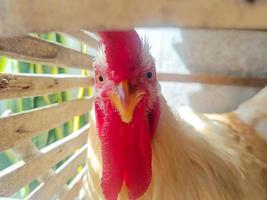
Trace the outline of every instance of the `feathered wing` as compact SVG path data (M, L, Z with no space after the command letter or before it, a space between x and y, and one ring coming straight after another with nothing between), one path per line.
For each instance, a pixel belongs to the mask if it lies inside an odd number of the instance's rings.
M255 157L261 162L265 165L267 165L267 153L266 155L267 147L267 87L263 89L252 98L241 104L236 110L232 112L219 115L220 114L207 114L204 116L214 123L219 123L229 128L230 130L228 136L235 138L235 145L240 148L243 153L244 151L244 156L250 155Z
M239 186L242 190L243 195L248 199L266 199L267 193L267 174L266 170L267 158L266 152L267 148L266 137L266 130L264 127L267 125L265 116L267 116L267 88L264 88L255 96L242 104L233 112L222 114L205 114L197 113L187 108L181 110L181 115L187 123L194 127L214 148L220 151L228 152L230 155L235 156L239 163L238 165L242 172L242 178L239 184ZM254 198L253 195L257 195Z
M261 137L267 141L267 87L265 87L252 98L241 104L236 111L233 112L240 120L241 121L249 126L255 130Z

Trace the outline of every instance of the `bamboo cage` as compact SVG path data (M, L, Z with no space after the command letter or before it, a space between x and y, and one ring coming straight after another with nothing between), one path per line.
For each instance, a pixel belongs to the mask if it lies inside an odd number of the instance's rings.
M98 37L95 33L88 34L85 30L96 31L100 29L123 29L138 26L146 27L177 26L196 28L217 28L263 30L267 28L266 14L267 3L263 1L213 0L189 0L173 1L169 0L123 1L119 0L111 1L81 0L71 1L37 0L33 1L21 0L1 0L0 5L0 54L15 59L35 63L46 64L83 69L91 69L92 61L92 56L34 37L29 33L44 33L52 31L65 33L79 40L88 46L96 49ZM36 148L31 139L39 133L56 127L73 117L88 113L91 109L93 98L89 97L55 104L15 114L9 114L0 117L0 152L11 148L21 156L22 160L0 172L0 197L8 197L36 178L42 183L25 199L50 199L54 197L61 199L75 199L79 194L86 171L86 166L78 173L77 168L85 163L87 133L91 125L88 124L58 141L40 150ZM0 100L51 94L74 88L93 86L93 76L61 75L49 75L0 73ZM266 85L267 79L203 75L190 75L158 73L159 81L185 82L195 82L208 84L262 87ZM52 167L66 157L70 158L58 169L53 172ZM66 184L70 177L74 177L70 184Z

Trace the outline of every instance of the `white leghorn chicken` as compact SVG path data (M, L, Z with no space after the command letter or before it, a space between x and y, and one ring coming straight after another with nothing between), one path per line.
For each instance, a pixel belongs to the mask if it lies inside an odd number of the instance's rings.
M90 199L105 199L109 200L120 199L175 200L260 200L267 199L267 176L266 172L267 154L267 148L266 141L261 133L264 127L261 123L267 116L267 87L252 99L240 106L236 111L221 115L198 114L187 109L186 115L179 116L170 109L160 92L156 76L154 60L149 51L148 44L142 42L135 30L116 32L101 32L101 46L99 55L94 64L95 74L95 89L94 118L92 118L91 129L88 140L88 157L87 161L88 173L86 188L86 193Z

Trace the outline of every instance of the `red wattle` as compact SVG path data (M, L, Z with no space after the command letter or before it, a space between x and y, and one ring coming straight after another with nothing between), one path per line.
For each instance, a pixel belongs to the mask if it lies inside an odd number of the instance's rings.
M151 151L151 139L149 131L149 122L146 118L145 111L145 105L140 105L140 107L135 111L133 120L129 128L127 133L128 137L128 141L127 145L128 149L127 160L126 166L125 181L128 191L129 199L136 199L142 195L147 189L151 181L152 174L151 167L151 158L152 160Z
M136 199L142 195L147 190L150 183L152 174L151 171L151 136L149 132L149 121L145 116L145 107L141 101L135 110L132 123L127 124L122 122L119 115L109 103L106 104L106 111L105 115L102 113L97 104L95 104L96 118L98 131L101 143L103 164L101 184L103 192L107 200L113 200L117 198L124 181L128 190L129 199ZM143 121L139 120L143 118Z
M95 104L96 117L98 132L101 143L101 147L103 163L103 168L102 172L101 185L103 192L107 200L116 200L121 189L123 181L123 173L125 166L124 162L125 158L125 153L123 145L124 145L124 139L121 131L118 127L119 117L116 113L110 113L110 116L102 114L101 110L97 104Z

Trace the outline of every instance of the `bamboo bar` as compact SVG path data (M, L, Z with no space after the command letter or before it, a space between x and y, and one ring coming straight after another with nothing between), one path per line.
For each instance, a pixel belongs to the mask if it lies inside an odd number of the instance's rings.
M91 107L92 99L79 99L77 100L55 104L16 114L11 115L6 117L0 118L0 139L0 151L13 147L16 143L27 138L31 138L41 132L50 130L67 121L73 117L79 115L83 114L90 111Z
M93 82L93 78L83 76L67 75L52 75L22 74L18 74L0 73L0 99L7 99L21 97L39 96L51 94L74 88L83 87L87 87L92 86Z
M259 87L259 88L263 87L267 85L267 79L265 78L249 78L235 77L216 75L197 75L189 74L191 75L181 74L160 73L157 74L159 81L179 82L192 83L212 84L213 85L230 85L234 86L253 87Z
M181 0L177 1L167 0L141 0L129 1L115 0L111 1L107 0L98 1L94 0L65 0L63 4L62 1L46 0L47 1L39 0L32 1L24 0L1 0L0 7L0 35L4 36L17 35L33 32L43 32L58 31L62 32L69 31L76 31L82 29L90 30L117 29L127 29L133 27L170 27L177 26L181 27L242 29L266 30L267 26L267 1L257 1L239 0Z
M86 54L64 47L54 43L39 39L35 37L29 36L23 36L19 37L4 37L0 38L0 54L9 57L19 60L51 65L55 65L63 67L73 67L83 69L89 69L92 64L92 57Z

